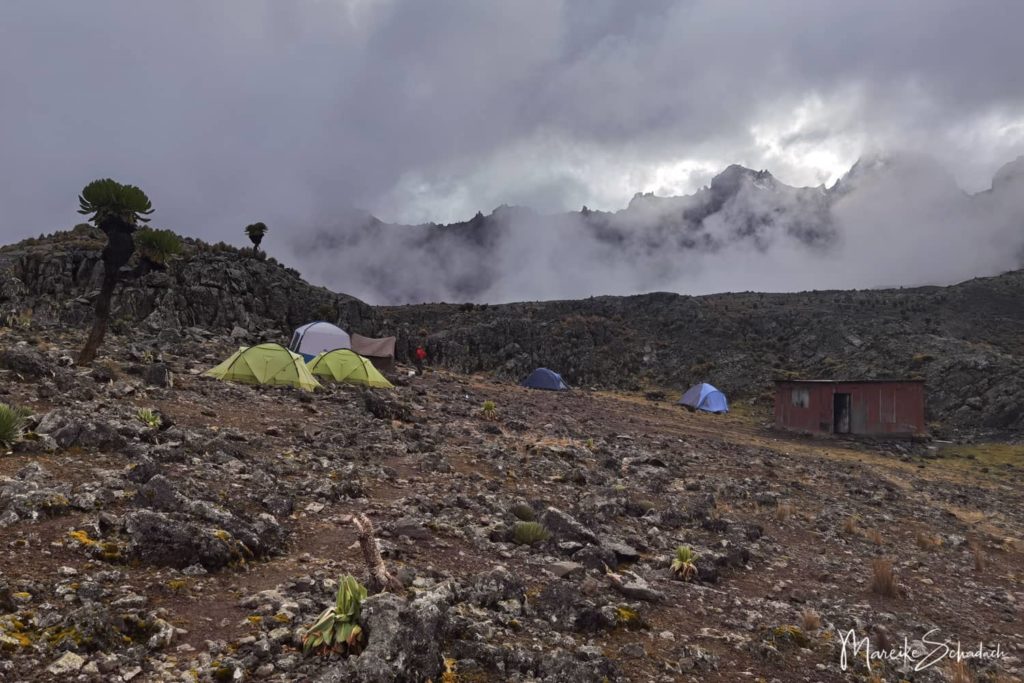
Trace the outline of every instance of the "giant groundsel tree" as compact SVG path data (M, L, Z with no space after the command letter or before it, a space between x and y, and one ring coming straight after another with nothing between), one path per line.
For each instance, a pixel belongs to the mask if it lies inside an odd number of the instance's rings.
M111 179L94 180L86 186L79 197L79 213L89 216L89 220L105 234L107 241L102 253L104 272L100 291L95 303L95 313L92 328L78 359L79 364L86 366L92 363L105 335L109 321L112 297L118 280L120 271L130 260L135 248L133 235L139 224L149 222L147 216L153 212L150 200L140 188L130 185L124 185Z

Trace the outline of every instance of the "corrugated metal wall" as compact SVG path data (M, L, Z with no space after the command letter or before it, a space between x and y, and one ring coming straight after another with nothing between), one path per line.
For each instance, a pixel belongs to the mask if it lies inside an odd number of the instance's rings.
M879 436L911 436L925 433L924 387L922 382L908 381L876 382L839 382L785 381L776 383L775 410L775 427L796 431L823 434L847 432L853 434Z

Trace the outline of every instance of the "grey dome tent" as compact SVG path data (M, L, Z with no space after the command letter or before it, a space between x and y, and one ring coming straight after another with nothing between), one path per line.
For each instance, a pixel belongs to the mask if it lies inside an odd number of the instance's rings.
M302 355L306 362L312 360L317 354L338 349L350 349L352 345L349 334L334 324L324 321L315 321L301 326L295 330L288 348L293 352Z

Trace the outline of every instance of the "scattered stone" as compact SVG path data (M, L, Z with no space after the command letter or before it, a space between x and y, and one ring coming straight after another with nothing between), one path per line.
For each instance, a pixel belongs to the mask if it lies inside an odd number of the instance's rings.
M549 566L550 571L556 576L560 578L578 578L585 574L586 568L579 563L566 561L557 562Z
M146 367L143 379L147 385L165 388L169 388L173 387L173 378L168 366L164 363L155 363Z
M542 515L541 522L553 535L556 540L569 540L598 545L597 536L572 516L554 507L548 507Z
M51 674L57 676L67 676L77 672L82 668L85 663L85 659L81 656L73 652L65 652L62 656L47 667L47 671Z

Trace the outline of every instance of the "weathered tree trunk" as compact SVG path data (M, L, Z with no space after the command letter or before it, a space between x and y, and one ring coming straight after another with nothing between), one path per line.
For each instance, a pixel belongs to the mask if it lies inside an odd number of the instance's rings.
M105 273L100 291L96 301L93 324L86 342L79 355L78 366L89 366L93 362L105 335L109 319L112 295L117 281L116 277L110 277Z
M129 261L134 250L133 234L135 226L116 219L110 219L101 226L108 239L102 255L104 270L102 285L96 301L93 325L86 342L79 355L78 366L89 366L94 360L105 335L109 321L112 297L118 281L120 269Z
M368 575L367 586L371 595L385 591L403 595L405 590L401 583L388 572L381 555L378 543L375 537L372 523L366 515L360 514L351 519L357 530L357 538L364 556Z

